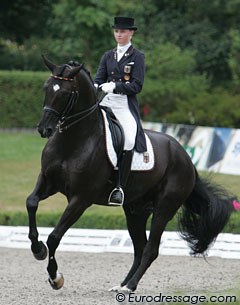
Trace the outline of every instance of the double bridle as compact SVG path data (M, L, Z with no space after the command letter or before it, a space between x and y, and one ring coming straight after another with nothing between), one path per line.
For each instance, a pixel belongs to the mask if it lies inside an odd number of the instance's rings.
M56 110L52 107L44 106L43 110L46 112L49 112L55 115L59 120L56 128L58 129L59 133L61 133L79 122L83 120L93 113L98 107L99 106L99 102L96 103L91 107L87 109L81 111L72 115L68 115L72 109L75 103L77 102L79 95L78 91L72 91L70 94L68 101L64 109L61 113ZM51 75L53 78L65 81L73 81L73 78L62 77L54 75Z

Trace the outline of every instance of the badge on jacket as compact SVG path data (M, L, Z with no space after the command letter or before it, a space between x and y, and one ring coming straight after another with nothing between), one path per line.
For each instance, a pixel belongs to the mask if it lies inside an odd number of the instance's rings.
M124 68L124 74L125 72L124 76L124 80L128 81L129 80L130 80L131 67L132 69L131 65L125 65Z

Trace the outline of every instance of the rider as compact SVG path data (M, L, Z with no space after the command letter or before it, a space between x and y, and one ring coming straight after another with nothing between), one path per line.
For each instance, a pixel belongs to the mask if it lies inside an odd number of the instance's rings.
M136 94L140 92L143 86L145 70L145 59L143 53L132 46L131 39L137 28L134 24L134 19L127 17L115 17L113 26L114 32L114 37L117 43L117 47L104 53L101 59L96 75L95 82L95 86L101 88L106 94L100 105L110 107L112 111L121 124L123 128L125 136L124 152L118 161L118 166L120 173L120 183L112 192L109 197L109 205L122 205L124 200L124 194L122 188L126 187L128 176L130 172L132 159L134 148L137 152L142 153L147 151L144 132L141 124L138 103Z

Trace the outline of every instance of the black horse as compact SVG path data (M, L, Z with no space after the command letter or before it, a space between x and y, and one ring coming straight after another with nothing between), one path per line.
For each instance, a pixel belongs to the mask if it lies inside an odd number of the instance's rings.
M66 64L58 66L43 57L45 64L52 73L44 85L46 93L42 117L37 129L42 136L49 139L42 153L41 170L34 190L27 200L27 208L29 216L29 237L31 241L31 249L36 259L41 260L45 259L47 255L47 248L38 238L38 234L36 222L36 214L39 202L56 193L60 192L66 196L68 204L59 222L49 236L47 242L49 253L48 268L50 285L55 289L61 288L64 282L62 274L58 270L55 254L57 248L64 234L79 218L87 208L93 204L107 205L109 195L113 187L112 179L114 170L106 155L104 126L102 117L96 97L96 91L88 71L81 65L76 66ZM153 169L149 171L134 171L130 173L127 187L125 191L125 202L123 206L126 217L127 225L134 247L134 258L132 267L118 289L134 291L145 272L158 255L161 236L167 224L182 206L181 217L179 223L182 236L188 243L193 254L204 254L208 248L225 226L233 209L229 195L222 189L200 178L189 156L178 142L168 135L152 131L146 130L154 149L155 155L155 164ZM146 237L146 222L152 214L149 238Z

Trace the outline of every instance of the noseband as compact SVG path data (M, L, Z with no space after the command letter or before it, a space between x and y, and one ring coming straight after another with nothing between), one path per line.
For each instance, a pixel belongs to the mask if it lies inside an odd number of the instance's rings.
M72 126L83 120L93 113L98 107L100 103L96 103L91 107L85 110L83 110L70 116L68 115L72 109L75 103L77 102L79 95L78 91L72 91L70 94L67 104L62 113L59 112L53 108L46 106L45 105L43 109L45 112L49 112L53 114L59 119L58 123L56 127L60 133L68 129ZM54 75L51 75L53 78L65 81L73 81L74 79L72 78L62 77Z

